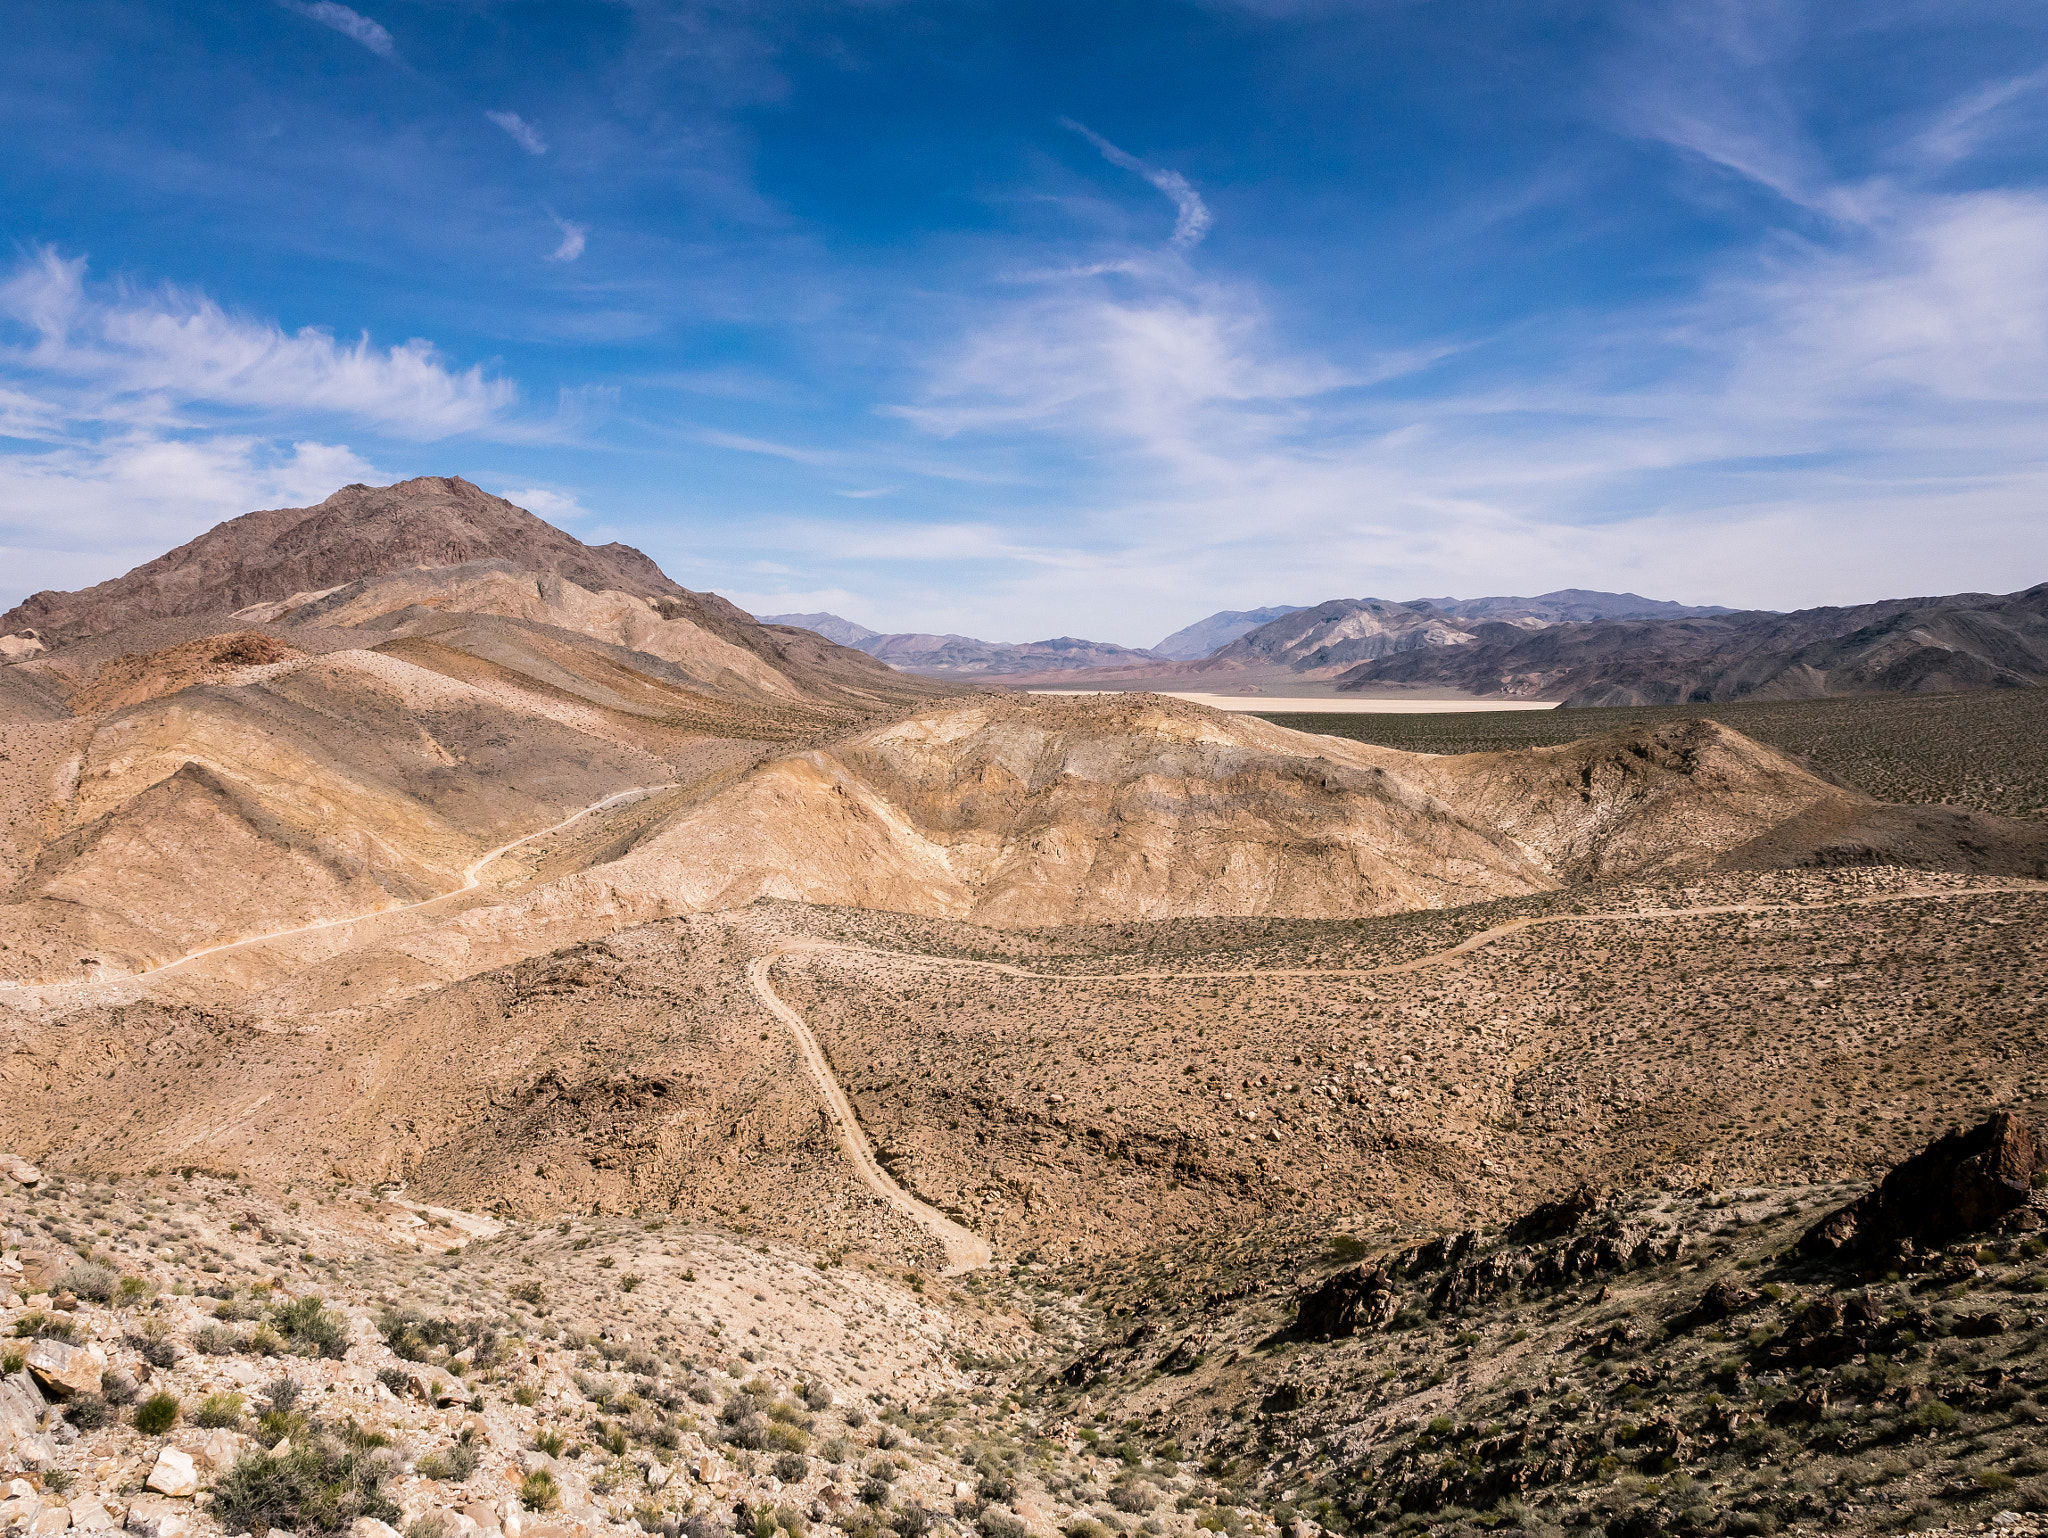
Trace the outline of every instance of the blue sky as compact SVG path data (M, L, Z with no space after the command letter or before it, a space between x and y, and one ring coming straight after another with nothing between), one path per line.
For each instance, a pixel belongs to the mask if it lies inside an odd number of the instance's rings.
M1772 608L1966 589L2012 590L2048 575L2048 12L2033 4L1554 3L1532 0L721 3L466 0L7 0L0 74L0 601L110 577L242 510L315 501L346 481L459 472L592 540L627 539L680 579L762 612L830 608L868 625L1020 640L1067 633L1142 645L1212 610L1343 596L1535 592L1570 585Z

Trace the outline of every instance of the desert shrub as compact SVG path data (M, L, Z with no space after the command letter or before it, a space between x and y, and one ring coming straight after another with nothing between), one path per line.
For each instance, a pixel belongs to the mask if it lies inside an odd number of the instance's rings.
M880 1449L890 1450L900 1446L901 1438L894 1428L884 1424L878 1426L875 1438L875 1446Z
M427 1478L458 1483L466 1480L474 1474L479 1463L481 1450L470 1431L465 1430L461 1438L448 1448L435 1451L420 1459L417 1465L418 1472Z
M871 1506L882 1507L888 1503L891 1491L890 1483L886 1480L871 1475L862 1482L859 1492L860 1500Z
M61 1313L46 1314L41 1311L31 1311L18 1317L13 1328L14 1337L26 1339L52 1339L69 1342L76 1338L76 1326L69 1317Z
M60 1497L67 1495L73 1486L76 1476L71 1471L60 1468L45 1469L41 1475L44 1489Z
M787 1484L794 1484L806 1478L809 1472L809 1459L800 1452L791 1451L783 1453L775 1459L772 1467L775 1477Z
M985 1538L1028 1538L1029 1529L1022 1519L1006 1507L990 1505L983 1508L975 1518L975 1523Z
M900 1538L925 1538L933 1526L932 1513L923 1506L913 1503L901 1508L891 1523Z
M1116 1485L1109 1493L1110 1504L1120 1511L1140 1515L1148 1513L1153 1510L1157 1503L1156 1494L1148 1487L1136 1483Z
M237 1349L237 1340L232 1330L220 1324L210 1324L197 1329L193 1335L193 1343L196 1350L205 1355L222 1356L234 1354Z
M1067 1538L1111 1538L1109 1531L1102 1523L1086 1517L1080 1517L1071 1522L1064 1530Z
M361 1516L391 1522L402 1514L382 1490L387 1466L371 1449L328 1434L315 1434L282 1458L268 1452L245 1453L215 1484L211 1514L230 1532L259 1532L275 1528L304 1533L336 1533L345 1531Z
M159 1391L142 1402L134 1411L133 1422L137 1431L145 1435L160 1435L170 1430L178 1421L181 1411L180 1401L170 1392Z
M106 1266L93 1263L84 1263L67 1268L56 1280L52 1287L53 1292L68 1292L99 1303L107 1303L112 1301L120 1284L119 1274Z
M566 1445L565 1438L557 1431L550 1428L536 1432L533 1442L535 1448L551 1458L560 1458Z
M1007 1501L1014 1497L1016 1490L1014 1482L1006 1471L992 1462L981 1467L977 1487L977 1497L984 1501Z
M102 1374L100 1394L107 1404L117 1406L133 1402L138 1392L139 1387L134 1378L123 1370L110 1368Z
M602 1409L610 1405L619 1394L618 1387L611 1379L586 1373L579 1370L571 1373L572 1381L584 1398Z
M849 1427L858 1428L866 1422L867 1418L866 1414L860 1405L849 1405L843 1413L843 1419Z
M450 1538L451 1524L444 1512L432 1512L417 1519L404 1530L405 1538Z
M68 1422L82 1431L93 1431L106 1424L112 1414L107 1400L98 1394L82 1394L76 1396L67 1403L64 1410L65 1417Z
M1915 1425L1923 1430L1938 1431L1951 1429L1958 1423L1958 1413L1944 1401L1935 1398L1924 1403L1915 1411L1913 1419Z
M283 1337L304 1353L340 1360L346 1355L348 1344L348 1324L343 1316L324 1309L321 1298L308 1296L279 1305L271 1311L270 1322Z
M27 1347L0 1351L0 1376L10 1376L24 1369L27 1356Z
M798 1426L780 1421L771 1421L761 1430L760 1441L762 1450L800 1454L807 1451L810 1444L810 1437Z
M553 1510L560 1504L560 1491L557 1482L547 1470L533 1470L522 1479L519 1493L522 1506L527 1510L537 1512Z
M175 1365L177 1358L175 1347L163 1334L146 1331L141 1334L128 1334L124 1342L154 1368L169 1369Z
M248 1322L262 1317L263 1308L252 1300L239 1300L231 1297L217 1304L213 1312L214 1318L227 1323Z
M222 1391L208 1394L190 1416L193 1424L206 1429L236 1428L241 1422L244 1400L239 1393Z
M803 1386L801 1393L804 1404L814 1412L821 1412L831 1407L834 1401L834 1397L829 1387L822 1383L813 1381Z
M289 1375L284 1375L266 1385L262 1393L273 1411L288 1414L295 1408L301 1396L301 1385Z

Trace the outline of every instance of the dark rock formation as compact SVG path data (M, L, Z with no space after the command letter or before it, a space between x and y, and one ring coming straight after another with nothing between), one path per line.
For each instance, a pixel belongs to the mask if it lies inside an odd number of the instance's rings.
M1517 1243L1537 1243L1559 1238L1573 1231L1582 1221L1596 1212L1604 1205L1604 1196L1589 1185L1582 1184L1574 1190L1557 1200L1539 1204L1514 1222L1508 1230L1508 1238Z
M1363 1264L1335 1274L1316 1288L1300 1295L1295 1334L1308 1339L1330 1339L1385 1328L1400 1310L1401 1299L1389 1274L1375 1265Z
M1951 1133L1892 1169L1875 1190L1824 1218L1801 1237L1800 1250L1813 1258L1861 1258L1894 1254L1902 1244L1924 1250L1990 1227L2011 1211L2027 1204L2032 1178L2044 1169L2041 1144L2029 1127L2010 1112L1996 1112L1973 1130Z

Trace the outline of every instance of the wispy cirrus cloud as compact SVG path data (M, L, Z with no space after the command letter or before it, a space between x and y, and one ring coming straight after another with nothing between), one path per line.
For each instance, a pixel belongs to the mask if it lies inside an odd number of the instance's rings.
M483 115L501 129L522 149L536 157L547 155L548 145L537 127L523 118L517 112L492 110Z
M1212 215L1201 195L1179 171L1152 166L1132 155L1090 128L1070 118L1061 117L1059 124L1088 140L1108 162L1143 177L1172 202L1176 209L1176 222L1170 241L1173 246L1187 250L1200 243L1212 225Z
M586 250L588 227L557 218L555 220L561 235L560 243L547 259L552 262L568 263L578 260Z
M398 56L393 35L378 22L334 0L277 0L283 8L307 17L351 39L378 56L395 62Z

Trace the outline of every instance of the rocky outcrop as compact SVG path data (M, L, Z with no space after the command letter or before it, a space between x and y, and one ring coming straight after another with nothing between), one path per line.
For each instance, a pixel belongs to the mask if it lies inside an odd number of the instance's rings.
M2026 1204L2034 1177L2047 1169L2040 1140L2023 1120L2009 1112L1996 1112L1975 1128L1949 1134L1892 1169L1872 1192L1827 1216L1801 1236L1800 1250L1812 1258L1872 1258L1898 1254L1904 1246L1920 1252L1991 1227L2008 1213Z
M1390 1274L1368 1263L1341 1271L1299 1297L1294 1333L1301 1338L1325 1340L1384 1329L1399 1312L1402 1300Z
M1512 1241L1520 1243L1539 1243L1555 1239L1570 1233L1605 1204L1605 1197L1591 1186L1583 1183L1563 1197L1539 1204L1510 1225L1508 1235Z

